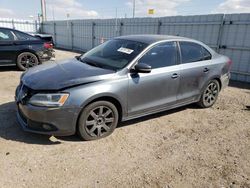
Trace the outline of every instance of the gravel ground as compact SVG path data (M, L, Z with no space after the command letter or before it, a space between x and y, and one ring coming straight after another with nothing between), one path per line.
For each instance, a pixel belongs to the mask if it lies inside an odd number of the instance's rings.
M155 115L127 122L119 126L111 136L97 141L81 142L77 136L63 137L44 136L23 132L17 123L15 118L16 108L13 100L15 88L19 81L20 72L13 68L0 68L0 91L1 95L0 100L0 187L165 187L169 188L176 187L250 187L250 110L247 110L246 105L250 105L250 90L230 87L222 91L217 102L211 109L199 109L195 105L191 105ZM56 55L57 59L72 57L77 54L57 50Z

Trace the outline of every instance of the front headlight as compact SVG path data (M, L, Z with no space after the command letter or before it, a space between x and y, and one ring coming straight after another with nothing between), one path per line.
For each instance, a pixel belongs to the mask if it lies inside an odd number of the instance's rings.
M54 107L58 107L64 105L64 104L69 96L69 94L65 93L56 93L52 94L36 94L31 97L28 103L37 106Z

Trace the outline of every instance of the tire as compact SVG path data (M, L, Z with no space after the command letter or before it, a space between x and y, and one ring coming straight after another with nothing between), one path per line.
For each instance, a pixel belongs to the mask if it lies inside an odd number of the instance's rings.
M217 99L220 91L220 85L218 81L216 80L211 80L207 85L201 96L200 100L197 104L201 107L204 108L208 108L212 106L213 106Z
M84 108L79 118L78 125L78 133L81 138L86 141L95 140L108 136L113 132L117 125L118 124L119 116L116 106L110 102L106 101L98 101L90 104Z
M29 68L30 68L39 64L38 57L37 59L36 55L30 52L24 52L20 54L19 54L17 58L17 66L20 70L24 71L28 69Z

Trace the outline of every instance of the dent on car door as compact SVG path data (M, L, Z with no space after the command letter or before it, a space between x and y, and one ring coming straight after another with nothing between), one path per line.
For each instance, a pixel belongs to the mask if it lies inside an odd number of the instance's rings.
M175 42L165 42L157 45L148 51L138 62L139 64L142 63L150 65L152 69L151 73L130 73L129 78L128 103L128 112L129 116L131 116L142 113L157 110L166 107L166 105L172 104L176 102L176 96L179 85L179 66L177 63L177 46Z
M190 101L198 99L200 95L201 90L207 81L209 77L211 65L211 55L208 50L207 50L202 46L199 44L192 42L179 42L181 57L180 85L180 89L177 98L180 101Z
M13 59L13 47L14 37L11 31L7 29L0 29L0 65L9 65L14 64Z

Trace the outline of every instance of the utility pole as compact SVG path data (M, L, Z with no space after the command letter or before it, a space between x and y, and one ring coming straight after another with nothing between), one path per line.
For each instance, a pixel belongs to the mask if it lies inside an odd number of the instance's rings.
M52 7L52 11L53 21L55 21L54 8L54 4Z
M41 10L42 18L42 22L46 21L47 20L46 15L46 4L45 0L41 0Z
M133 0L133 18L135 18L135 0Z

